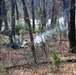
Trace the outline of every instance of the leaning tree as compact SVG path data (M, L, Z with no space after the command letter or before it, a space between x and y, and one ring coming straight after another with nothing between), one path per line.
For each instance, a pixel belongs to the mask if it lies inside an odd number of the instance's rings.
M26 0L21 0L21 1L23 5L24 17L24 21L28 24L29 30L30 39L31 43L31 49L33 54L34 60L35 64L36 63L36 59L35 50L33 38L31 26L29 18L29 16L27 8L25 1Z

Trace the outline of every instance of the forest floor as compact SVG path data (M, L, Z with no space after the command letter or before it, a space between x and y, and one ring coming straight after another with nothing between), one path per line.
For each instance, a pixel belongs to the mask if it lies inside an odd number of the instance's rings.
M76 54L68 53L69 48L68 45L68 41L65 42L61 42L63 43L60 45L57 44L56 46L52 46L50 47L46 46L46 48L47 58L46 56L43 49L39 47L36 48L36 55L37 63L36 65L33 61L32 53L30 49L31 48L17 49L16 50L9 47L8 48L6 47L1 48L0 51L0 75L76 75ZM61 62L59 68L58 66L57 70L54 71L52 67L51 60L51 51L55 50L56 48L58 51L58 56L62 59L66 61ZM68 60L70 61L67 61Z
M67 60L71 60L76 59L76 54L74 54L68 53L68 52L67 48L63 47L65 46L63 45L59 47L53 47L49 50L45 49L47 50L47 55L48 55L46 59L46 55L45 55L43 50L39 49L36 50L37 63L36 65L33 61L32 53L30 49L29 48L25 49L19 49L15 50L11 48L7 48L5 47L0 50L0 75L76 75L76 62L72 61L73 62L62 62L59 67L56 71L53 71L52 66L50 62L51 62L51 58L50 54L52 50L59 48L59 57L61 57L63 59ZM7 73L6 70L4 68L7 68Z

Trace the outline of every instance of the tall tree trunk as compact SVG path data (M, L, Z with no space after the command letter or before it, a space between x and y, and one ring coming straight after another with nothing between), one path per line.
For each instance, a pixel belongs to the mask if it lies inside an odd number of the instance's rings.
M23 5L24 15L24 19L26 23L27 23L29 28L29 32L31 44L32 53L34 58L34 62L36 63L36 59L35 50L33 38L31 26L29 18L28 11L26 5L25 0L21 0Z
M19 20L19 13L17 4L17 0L16 2L16 12L17 18L16 16L17 20Z
M35 31L35 18L34 7L34 0L31 0L32 12L32 19L33 27L33 31Z
M41 18L42 28L43 30L46 26L46 0L41 0Z
M15 37L15 0L11 0L11 39L14 37ZM11 40L11 44L12 42L13 44L13 40Z
M73 48L76 46L75 33L75 0L71 0L70 15L70 19L69 28L69 40L71 51L72 53L76 52L76 49Z
M2 22L2 1L4 0L0 0L0 30L1 32Z
M57 13L56 2L57 1L53 0L53 6L52 10L51 23L51 28L54 28L56 26L57 18Z
M3 12L3 18L5 25L5 31L8 31L8 27L7 16L7 12L6 7L5 0L3 0L2 4Z
M16 13L17 25L19 24L19 13L17 4L17 0L16 3ZM18 37L20 35L19 31L17 31Z

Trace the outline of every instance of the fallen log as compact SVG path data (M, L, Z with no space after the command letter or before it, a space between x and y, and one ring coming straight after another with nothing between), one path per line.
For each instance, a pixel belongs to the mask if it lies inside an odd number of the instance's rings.
M36 66L49 63L51 64L53 62L50 61L48 62L42 62L35 64L36 63L27 64L23 64L11 66L5 68L3 69L9 70L13 68L22 67L26 66L24 67L29 68L32 66L36 65ZM75 63L76 63L76 59L67 59L69 60L64 60L60 63L66 63L64 62L70 63L68 62Z

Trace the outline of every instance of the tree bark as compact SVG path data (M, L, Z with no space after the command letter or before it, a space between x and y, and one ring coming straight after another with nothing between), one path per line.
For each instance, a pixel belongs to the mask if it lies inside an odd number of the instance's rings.
M71 0L70 15L70 19L69 28L69 38L70 48L72 53L76 52L76 50L74 48L76 45L75 32L75 0Z
M25 0L21 0L23 5L24 17L25 22L27 23L29 28L29 32L31 44L31 48L34 59L35 64L36 63L36 59L35 50L33 38L31 26L29 18L28 11L26 5Z

